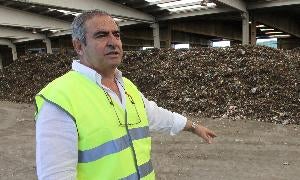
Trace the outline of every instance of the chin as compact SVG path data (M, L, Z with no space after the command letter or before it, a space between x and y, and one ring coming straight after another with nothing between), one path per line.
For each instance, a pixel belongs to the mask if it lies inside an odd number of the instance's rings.
M120 60L111 60L110 63L112 66L119 66L120 65L122 61Z

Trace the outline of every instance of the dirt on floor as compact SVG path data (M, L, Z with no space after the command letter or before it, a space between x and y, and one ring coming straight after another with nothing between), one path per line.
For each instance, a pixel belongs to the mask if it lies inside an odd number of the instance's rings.
M152 133L153 139L153 164L156 171L157 179L168 180L198 180L202 179L209 180L300 180L300 125L279 125L251 120L239 120L235 121L228 119L203 119L192 117L190 119L199 121L204 125L215 131L218 135L213 144L208 145L199 138L192 134L187 132L183 132L175 136L171 136L159 133ZM35 169L35 124L33 118L34 109L33 105L12 103L0 101L0 180L27 180L36 179Z

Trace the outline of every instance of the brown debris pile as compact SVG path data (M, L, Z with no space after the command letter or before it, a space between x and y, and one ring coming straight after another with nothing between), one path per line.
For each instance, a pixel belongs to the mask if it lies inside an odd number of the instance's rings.
M152 50L127 53L123 64L125 69L128 70L124 74L134 81L140 88L146 97L157 102L162 106L175 111L195 114L207 117L232 117L235 119L248 118L252 118L260 121L264 121L287 124L292 123L300 124L300 81L299 77L300 69L300 55L294 52L281 50L258 46L236 46L229 48L204 48L188 50Z
M235 119L250 118L256 120L287 124L300 124L300 86L299 82L300 54L297 50L288 51L256 46L237 46L229 48L204 48L185 50L161 49L155 49L143 51L125 52L124 61L120 68L125 76L133 81L148 99L156 101L159 105L176 112L183 113L189 113L207 117L230 117ZM37 55L23 58L5 68L4 76L0 77L0 99L21 102L33 102L34 95L45 85L53 79L69 70L72 57L58 54L54 55Z
M71 67L71 57L63 54L35 54L31 55L28 55L21 57L13 63L8 66L4 68L4 72L1 74L0 72L0 99L9 101L18 102L32 103L34 100L34 96L47 84L57 77L63 74L68 71Z

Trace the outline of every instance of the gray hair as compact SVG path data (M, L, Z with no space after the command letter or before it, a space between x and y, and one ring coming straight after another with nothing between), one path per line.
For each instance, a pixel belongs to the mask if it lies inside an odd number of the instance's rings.
M73 40L78 39L78 40L86 45L86 31L85 22L90 19L91 19L96 16L108 16L112 17L110 14L104 11L96 10L91 10L87 11L83 11L82 14L79 15L75 17L71 25L72 29L72 38Z

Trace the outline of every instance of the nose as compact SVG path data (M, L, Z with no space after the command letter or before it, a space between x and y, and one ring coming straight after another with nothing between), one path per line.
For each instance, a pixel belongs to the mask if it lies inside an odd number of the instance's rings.
M110 44L108 43L107 45L108 49L113 50L117 49L116 48L114 44Z
M113 34L113 33L110 32L108 38L107 42L107 46L112 49L115 49L116 44L118 40Z

